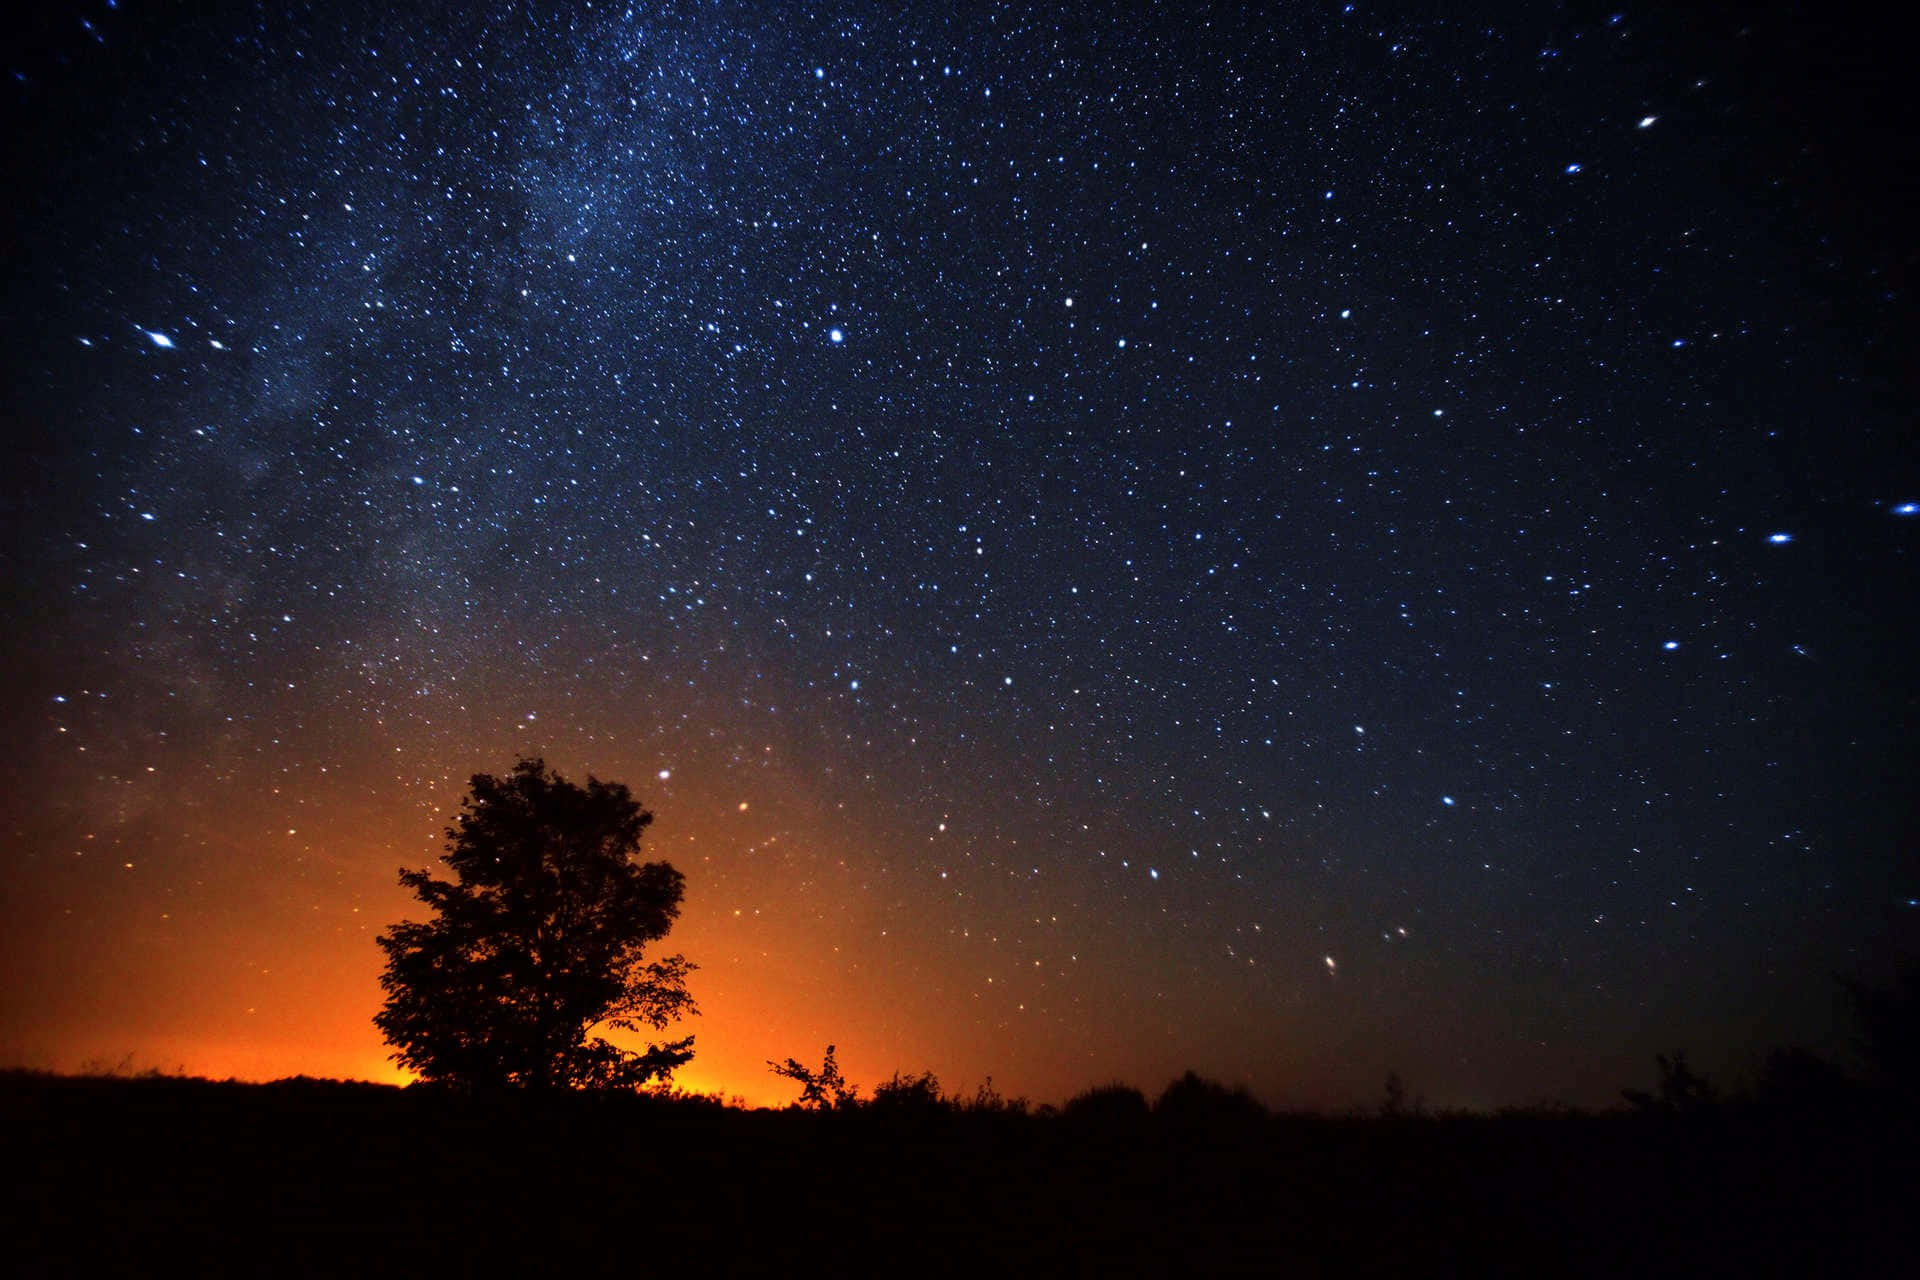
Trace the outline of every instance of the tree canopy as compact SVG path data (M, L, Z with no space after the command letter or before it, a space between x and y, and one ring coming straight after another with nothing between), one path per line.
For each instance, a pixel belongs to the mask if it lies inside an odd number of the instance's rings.
M540 759L523 759L504 777L478 773L447 837L446 863L456 879L439 879L426 870L401 870L400 881L434 912L433 920L393 924L378 940L388 959L381 980L388 999L374 1021L395 1051L392 1058L431 1081L485 1088L632 1088L666 1076L692 1058L692 1036L636 1052L613 1045L596 1030L663 1029L676 1018L698 1013L684 983L693 966L681 954L643 963L643 949L666 934L679 913L685 878L667 862L638 862L641 835L652 819L624 785L589 778L583 787L549 771Z

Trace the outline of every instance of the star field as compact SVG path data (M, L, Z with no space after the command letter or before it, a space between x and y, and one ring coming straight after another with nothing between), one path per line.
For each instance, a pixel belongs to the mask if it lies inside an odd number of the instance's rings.
M1910 265L1844 97L1823 107L1756 53L1756 38L1664 14L1477 5L1455 19L1411 18L1391 6L1291 6L1263 15L838 5L223 6L191 21L123 3L49 16L11 71L18 203L6 274L15 777L0 1049L35 1066L134 1053L239 1074L382 1074L373 939L409 902L396 867L425 865L471 774L542 753L558 771L626 780L656 814L648 848L687 874L687 913L671 941L700 966L693 1085L782 1098L760 1064L832 1042L869 1085L888 1071L930 1068L1052 1099L1116 1076L1154 1084L1187 1066L1282 1102L1375 1095L1389 1067L1438 1101L1606 1100L1658 1049L1738 1070L1757 1047L1830 1036L1832 972L1871 970L1913 940L1914 549ZM1791 48L1796 30L1770 11L1757 45Z

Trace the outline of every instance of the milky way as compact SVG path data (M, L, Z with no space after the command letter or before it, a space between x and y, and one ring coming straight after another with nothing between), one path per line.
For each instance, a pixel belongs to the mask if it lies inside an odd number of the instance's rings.
M1914 470L1908 270L1847 103L1777 74L1798 33L1512 4L1433 23L1372 5L1293 5L1265 17L850 4L461 10L460 6L223 7L191 21L104 5L50 16L10 65L15 199L7 274L12 790L1 1050L35 1066L117 1057L224 1074L380 1074L374 933L410 908L393 871L429 860L470 776L539 753L564 774L627 780L658 816L648 846L689 876L678 945L698 964L695 1085L774 1096L761 1061L838 1045L856 1080L919 1067L1050 1098L1116 1076L1151 1085L1190 1065L1284 1103L1371 1098L1389 1067L1441 1101L1603 1100L1676 1045L1729 1072L1771 1042L1832 1038L1831 973L1872 972L1913 939Z

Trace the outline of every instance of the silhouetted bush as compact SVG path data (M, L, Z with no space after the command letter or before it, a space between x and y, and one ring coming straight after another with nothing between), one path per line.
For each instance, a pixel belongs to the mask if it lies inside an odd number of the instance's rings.
M1134 1087L1117 1082L1088 1090L1069 1099L1060 1110L1061 1118L1076 1127L1118 1129L1143 1126L1150 1114L1150 1108L1144 1095Z
M963 1111L971 1115L1028 1116L1032 1110L1031 1103L1025 1097L1005 1098L998 1092L990 1075L977 1089L974 1096L960 1104Z
M1191 1131L1201 1131L1216 1137L1257 1132L1269 1116L1266 1108L1243 1087L1229 1087L1189 1071L1164 1089L1154 1108L1155 1116L1163 1123Z
M880 1111L925 1113L952 1110L955 1105L943 1097L937 1077L930 1071L917 1076L902 1076L897 1072L887 1081L876 1086L869 1106Z

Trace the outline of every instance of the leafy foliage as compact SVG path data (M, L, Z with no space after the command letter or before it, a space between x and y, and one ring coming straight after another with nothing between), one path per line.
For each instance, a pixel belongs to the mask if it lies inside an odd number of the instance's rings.
M784 1063L767 1062L770 1070L777 1075L800 1084L803 1089L796 1105L806 1110L846 1110L858 1105L858 1089L846 1081L835 1060L835 1045L829 1044L826 1048L822 1066L817 1073L790 1056Z
M508 776L475 775L442 859L457 878L443 881L424 870L402 870L399 880L435 913L432 921L396 923L378 939L388 959L381 981L388 998L374 1022L396 1050L393 1058L431 1081L485 1088L634 1088L665 1077L692 1057L692 1036L634 1053L592 1033L598 1028L635 1031L698 1013L684 983L693 966L680 954L643 964L642 950L666 934L679 912L685 880L669 863L636 861L641 835L652 819L623 785L590 778L582 787L549 772L541 759L522 759Z

